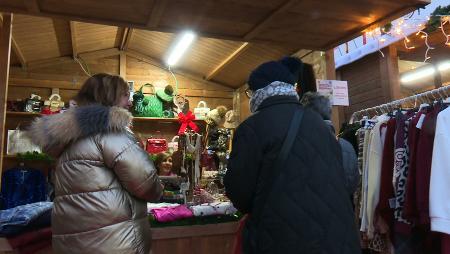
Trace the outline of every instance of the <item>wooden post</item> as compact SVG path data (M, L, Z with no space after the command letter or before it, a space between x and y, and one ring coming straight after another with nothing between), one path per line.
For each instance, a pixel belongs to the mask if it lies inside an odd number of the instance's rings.
M329 80L336 80L336 73L334 55L334 49L329 49L331 50L326 51L325 55L326 67L326 79ZM332 121L337 134L337 132L339 132L341 124L342 124L344 116L344 110L342 106L333 106L332 109Z
M1 156L0 165L0 176L3 168L3 158L5 153L4 148L5 132L6 104L7 97L8 91L9 67L10 55L11 48L12 26L12 14L4 14L3 17L2 24L0 32L0 134L1 132L0 149ZM1 185L1 177L0 179L0 187Z
M120 54L119 64L120 68L119 70L119 74L122 78L126 80L126 59L127 57L125 52L121 51Z
M384 57L380 56L380 69L381 85L385 98L385 102L396 100L402 98L400 87L400 82L398 62L398 58L397 49L395 45L391 45L384 49L383 48Z

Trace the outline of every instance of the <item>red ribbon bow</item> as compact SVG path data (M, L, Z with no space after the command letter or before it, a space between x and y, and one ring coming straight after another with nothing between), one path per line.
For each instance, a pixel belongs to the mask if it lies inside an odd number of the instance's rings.
M189 127L195 132L198 132L199 130L198 126L193 122L195 119L195 115L190 111L188 111L186 115L181 112L178 115L178 120L181 124L180 128L178 132L178 135L180 135L184 134L188 126Z

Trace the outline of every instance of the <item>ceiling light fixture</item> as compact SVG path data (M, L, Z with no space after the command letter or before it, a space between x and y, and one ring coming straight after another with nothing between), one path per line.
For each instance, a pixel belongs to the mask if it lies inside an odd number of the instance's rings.
M435 71L436 73L436 68L434 67L425 67L427 68L422 68L417 70L413 72L410 72L402 76L401 81L402 83L406 83L410 82L427 77L428 76L434 75ZM437 65L437 70L441 72L445 71L450 69L450 61L445 61Z
M447 62L444 62L438 65L438 70L440 71L444 71L450 69L450 61L445 61Z
M187 50L194 40L196 36L196 34L191 31L186 31L181 34L179 39L170 52L169 57L168 57L166 62L169 67L173 66L179 61L182 56Z
M404 75L401 79L402 84L403 83L406 83L417 80L418 79L425 78L425 77L433 75L435 72L436 71L434 67L429 67L422 69L409 74Z

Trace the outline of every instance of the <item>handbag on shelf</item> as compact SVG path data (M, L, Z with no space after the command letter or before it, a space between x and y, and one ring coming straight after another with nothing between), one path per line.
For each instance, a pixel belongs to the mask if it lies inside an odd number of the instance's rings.
M168 143L167 143L166 139L162 138L148 138L147 140L146 151L151 154L156 154L167 151L168 147Z
M200 120L204 120L209 112L210 112L210 109L207 105L205 101L199 101L199 102L196 108L194 108L194 114L196 118L196 119Z
M140 117L163 117L163 103L155 94L155 90L152 84L147 83L140 87L140 88L133 96L133 116ZM144 95L143 91L142 91L144 87L151 87L153 90L153 95Z
M168 143L168 150L170 153L174 153L174 152L178 151L179 145L179 136L174 136L171 141L171 142Z
M25 102L24 112L30 112L39 113L41 112L41 108L43 104L43 103L40 96L33 94L31 94L30 98L27 98Z
M25 136L25 131L20 130L18 125L18 127L14 130L8 130L7 143L7 155L15 155L19 153L34 152L34 151L39 152L41 152L41 148L32 142L32 141L26 134Z
M64 108L65 104L61 99L61 96L58 94L52 94L49 98L49 99L44 102L44 106L42 110L42 114L54 114L59 112Z

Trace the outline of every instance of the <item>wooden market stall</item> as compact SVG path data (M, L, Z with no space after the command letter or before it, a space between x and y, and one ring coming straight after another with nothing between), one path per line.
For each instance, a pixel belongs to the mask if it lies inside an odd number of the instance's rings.
M55 92L59 93L65 102L72 98L90 73L103 72L120 75L126 79L134 81L134 88L139 89L144 83L151 83L160 88L178 82L179 92L187 96L192 109L202 99L212 108L223 105L240 113L242 121L248 114L248 102L243 92L247 77L251 70L265 61L274 60L286 55L294 55L307 59L319 51L327 52L318 54L323 78L336 79L333 50L335 46L359 35L363 30L381 25L430 2L430 0L367 0L359 1L357 6L351 1L280 0L260 1L253 0L237 1L154 0L106 1L70 0L66 1L48 0L0 1L1 20L0 41L0 132L2 136L0 143L0 172L18 163L16 156L6 156L6 132L30 121L36 114L7 112L6 101L27 98L33 93L38 94L45 99ZM170 249L172 253L231 253L237 222L213 225L154 229L154 253L164 253ZM199 38L173 71L177 82L163 64L166 53L178 32L189 28L199 34ZM134 119L135 131L144 137L161 130L173 134L178 128L177 120L157 119ZM335 109L334 120L337 125L343 117L343 109ZM165 138L171 138L171 134L163 134Z

